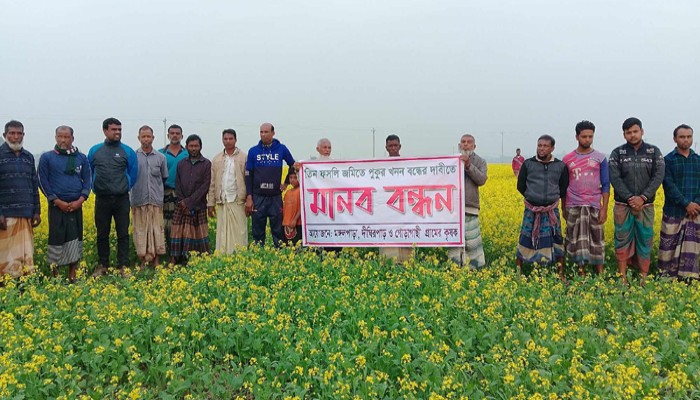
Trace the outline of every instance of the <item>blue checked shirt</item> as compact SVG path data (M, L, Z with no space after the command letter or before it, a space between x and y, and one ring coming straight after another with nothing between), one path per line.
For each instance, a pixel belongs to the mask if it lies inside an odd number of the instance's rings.
M686 207L691 201L700 204L700 156L690 149L690 155L686 158L675 149L665 156L665 175L663 181L663 185L665 196L665 203L663 209L663 214L674 217L684 217L686 214Z

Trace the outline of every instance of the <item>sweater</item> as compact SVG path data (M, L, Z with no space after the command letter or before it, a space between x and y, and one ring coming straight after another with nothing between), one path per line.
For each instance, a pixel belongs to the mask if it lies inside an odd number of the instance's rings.
M526 160L523 165L518 176L517 187L518 191L523 195L526 201L534 206L547 206L566 196L569 180L569 175L565 164L561 161L553 157L550 162L541 162L535 156Z
M51 150L41 155L38 168L38 173L40 189L47 198L48 202L52 202L57 199L67 202L71 202L77 200L81 197L87 199L90 193L92 176L91 169L86 155L79 152L75 152L76 162L76 166L75 173L69 175L65 172L68 162L70 156L60 154L55 150Z
M36 175L35 161L33 155L23 148L18 155L10 149L7 143L3 143L0 147L0 216L15 218L31 218L35 215L40 215L40 205L37 173Z

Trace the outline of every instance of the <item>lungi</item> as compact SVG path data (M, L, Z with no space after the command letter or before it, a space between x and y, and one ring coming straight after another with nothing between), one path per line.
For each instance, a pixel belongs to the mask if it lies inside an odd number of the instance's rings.
M133 222L133 239L137 256L147 262L150 262L156 259L157 255L161 255L166 254L163 220L163 212L162 207L154 205L149 204L132 208Z
M170 255L173 257L187 256L189 252L193 251L201 253L205 253L210 251L208 223L206 209L198 210L184 210L178 207L175 212L172 222L171 234Z
M248 230L247 217L245 211L245 204L242 200L223 204L216 204L217 225L216 230L216 250L224 254L230 254L236 249L248 246Z
M549 263L564 256L563 238L561 228L558 205L559 201L547 207L534 207L526 203L518 244L516 250L516 255L519 260L532 263Z
M457 248L453 247L448 249L448 257L453 260L462 264L468 262L471 269L481 268L485 266L485 259L478 215L466 214L463 227L465 244L464 248Z
M692 219L686 217L672 217L667 215L663 215L660 237L658 267L662 274L673 277L694 278L696 279L700 277L698 262L699 262L700 244L700 215Z
M164 223L164 230L166 238L169 240L172 221L176 208L177 198L175 189L171 189L166 187L164 190L163 217Z
M587 265L603 265L605 253L604 230L603 225L599 223L600 210L594 207L588 206L575 206L567 208L567 212L568 216L567 221L565 244L567 254L578 266Z
M645 205L640 211L636 211L627 205L622 203L616 202L613 209L615 232L615 253L618 261L624 260L628 260L628 264L637 266L644 271L648 271L653 240L654 210L653 204Z
M21 218L5 217L7 230L0 230L0 274L5 274L16 278L34 271L33 251L34 249L33 236L33 232L30 218Z
M47 264L58 266L69 265L77 262L81 259L83 250L83 217L82 208L75 211L66 213L61 210L53 204L49 204L48 209L48 223L49 227Z

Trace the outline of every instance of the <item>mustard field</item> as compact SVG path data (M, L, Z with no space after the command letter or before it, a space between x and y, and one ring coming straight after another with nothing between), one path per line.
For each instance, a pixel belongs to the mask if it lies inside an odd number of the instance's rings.
M629 288L620 284L611 247L612 219L606 225L607 250L605 275L578 277L573 266L567 266L568 285L561 282L550 266L537 266L524 278L515 271L515 250L523 208L509 165L492 165L481 193L481 222L488 267L475 273L447 262L445 249L417 249L411 261L400 266L379 257L374 249L346 249L337 255L296 248L254 248L228 256L208 255L193 258L188 266L159 268L126 276L89 277L97 259L91 200L85 206L85 255L76 285L49 276L45 261L47 228L44 223L36 230L36 259L41 271L18 281L7 278L0 290L0 398L119 399L271 399L595 399L700 399L700 320L700 286L651 277L644 288L635 275ZM657 237L662 201L661 195L657 200Z

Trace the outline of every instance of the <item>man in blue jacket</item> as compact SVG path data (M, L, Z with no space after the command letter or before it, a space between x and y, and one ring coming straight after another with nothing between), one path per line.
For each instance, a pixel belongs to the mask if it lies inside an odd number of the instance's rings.
M267 221L269 217L274 246L278 246L283 239L282 218L282 192L281 185L283 161L291 168L296 163L292 155L285 145L281 144L278 140L273 138L275 133L273 124L265 123L260 126L260 142L249 150L246 166L245 179L247 194L245 207L247 215L252 215L252 236L254 241L260 245L264 244Z
M121 142L122 130L121 122L115 118L108 118L103 123L103 132L106 138L104 142L94 146L89 150L88 158L93 174L93 191L95 195L95 207L94 214L97 233L98 266L94 273L95 276L104 275L109 265L109 236L112 218L114 220L117 237L117 264L122 270L128 265L129 249L129 235L128 230L130 221L129 217L130 207L129 192L136 180L138 172L138 162L136 154L133 149Z

